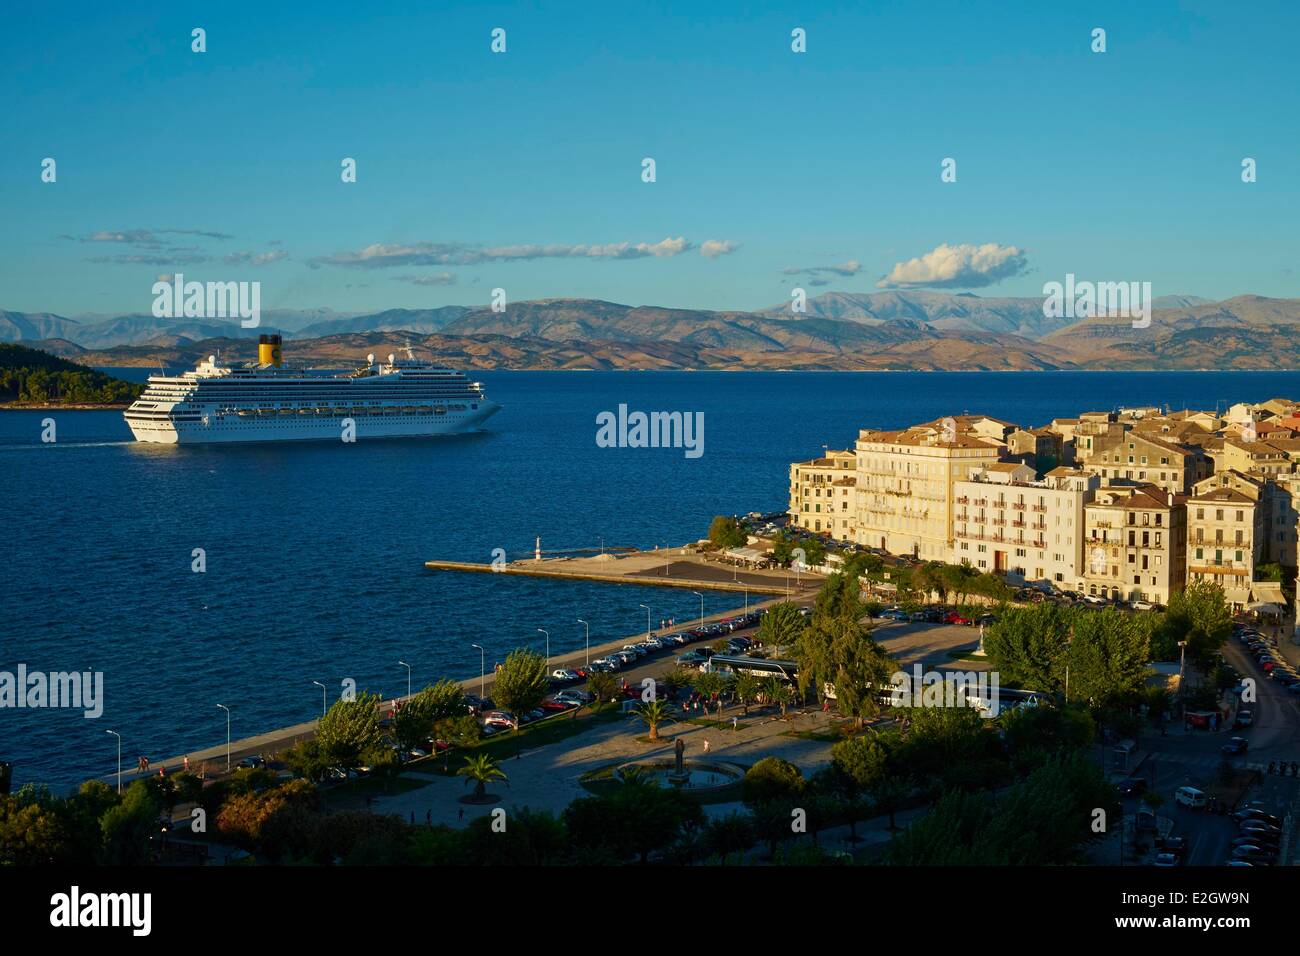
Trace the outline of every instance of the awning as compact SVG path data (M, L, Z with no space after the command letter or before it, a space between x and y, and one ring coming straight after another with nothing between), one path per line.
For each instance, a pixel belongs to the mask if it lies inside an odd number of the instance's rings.
M1285 607L1287 602L1280 582L1254 581L1251 585L1251 598L1258 603L1269 603Z
M1246 604L1246 610L1260 614L1280 616L1285 613L1284 608L1275 603L1258 601Z

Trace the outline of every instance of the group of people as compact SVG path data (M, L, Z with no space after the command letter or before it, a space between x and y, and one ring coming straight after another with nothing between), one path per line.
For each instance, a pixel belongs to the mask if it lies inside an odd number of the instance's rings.
M150 759L144 755L140 755L137 759L137 771L143 774L151 772ZM190 768L190 761L188 755L183 757L183 772L189 772ZM166 769L164 765L158 766L158 774L161 778L166 776Z

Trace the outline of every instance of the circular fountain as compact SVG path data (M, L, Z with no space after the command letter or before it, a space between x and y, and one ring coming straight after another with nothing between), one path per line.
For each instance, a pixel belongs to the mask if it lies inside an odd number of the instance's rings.
M641 779L667 785L679 789L695 791L717 790L739 782L745 776L745 769L738 765L716 761L686 760L682 761L634 761L620 766L614 770L614 777L624 779L633 775Z

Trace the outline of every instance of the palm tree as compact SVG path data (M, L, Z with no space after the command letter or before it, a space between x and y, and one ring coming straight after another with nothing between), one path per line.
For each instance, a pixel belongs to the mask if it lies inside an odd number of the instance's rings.
M481 799L486 791L486 785L493 780L508 780L507 775L496 763L491 757L485 754L479 754L466 757L466 765L457 771L457 775L467 777L467 784L472 780L475 784L474 799Z
M660 740L658 730L661 724L672 720L671 711L665 700L657 699L642 703L635 708L634 713L649 726L649 740L654 741Z
M742 706L743 714L747 716L749 703L756 699L761 689L760 679L749 673L739 673L736 678L733 689Z
M787 714L787 709L793 697L793 692L788 683L776 677L771 677L765 683L764 692L770 701L778 704L783 719Z

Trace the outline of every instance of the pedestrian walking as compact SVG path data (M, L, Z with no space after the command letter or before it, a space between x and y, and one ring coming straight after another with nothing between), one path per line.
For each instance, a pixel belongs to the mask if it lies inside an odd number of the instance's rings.
M706 738L703 742L703 749L702 747L704 753L708 753L710 749L710 743Z
M464 817L464 808L460 807L458 811L458 819L463 821Z
M738 732L738 718L733 715L732 721L733 727L733 731Z
M183 767L184 771L188 773L190 769L190 764L188 754L183 759Z

